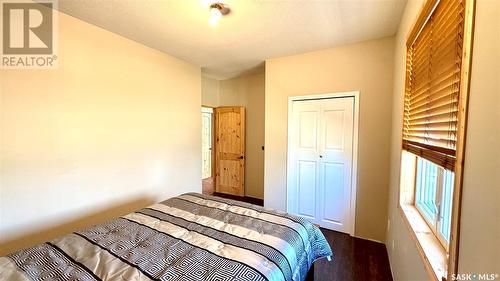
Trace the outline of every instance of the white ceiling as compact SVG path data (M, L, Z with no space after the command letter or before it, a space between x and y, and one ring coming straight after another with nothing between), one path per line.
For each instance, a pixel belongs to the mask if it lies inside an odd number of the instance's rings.
M207 4L210 0L59 0L59 9L63 12L184 60L201 67L206 75L219 79L234 77L259 65L266 59L333 47L338 45L391 36L396 33L407 0L223 0L231 9L231 13L219 21L215 28L208 24L209 14Z

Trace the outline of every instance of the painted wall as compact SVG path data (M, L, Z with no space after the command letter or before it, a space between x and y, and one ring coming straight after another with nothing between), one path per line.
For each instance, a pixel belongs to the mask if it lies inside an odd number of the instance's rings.
M219 80L207 77L203 75L202 74L201 81L201 95L202 103L200 103L204 106L217 107L219 104Z
M413 25L424 2L421 0L409 0L406 5L405 12L402 18L398 32L395 38L394 65L394 87L392 114L391 151L390 155L391 159L390 184L388 212L388 226L386 246L391 264L391 268L395 281L404 280L428 280L429 278L415 244L397 208L398 201L399 183L400 160L402 140L402 126L403 106L404 84L405 75L406 37Z
M476 4L476 14L473 59L470 94L462 206L461 233L459 259L459 271L463 273L500 273L500 211L498 204L500 197L500 143L500 123L499 82L500 78L499 65L499 46L500 28L498 19L500 2L491 0L478 0ZM394 92L393 99L393 115L391 141L391 168L389 206L389 225L387 233L387 246L393 274L395 280L427 280L428 276L415 244L397 209L398 202L401 142L405 65L405 48L406 38L424 2L419 0L409 0L395 42Z
M469 108L464 174L461 225L459 271L463 273L500 273L500 119L500 1L494 0L477 0L476 14Z
M66 15L59 13L59 68L55 70L1 70L1 139L0 256L20 247L47 240L64 233L93 224L184 192L194 191L201 192L201 133L200 104L201 74L199 68L180 60Z
M360 90L360 112L358 156L358 178L355 233L358 236L385 242L387 215L386 209L388 185L391 120L394 38L386 38L298 55L266 60L265 93L265 141L266 145L265 158L264 198L266 206L286 211L287 125L287 115L288 97L325 93Z
M237 105L246 107L246 146L245 195L251 197L264 199L264 151L261 149L264 144L264 113L265 91L265 73L257 73L220 81L220 89L219 93L220 97L220 106L228 106Z
M250 73L235 78L223 80L217 80L206 77L202 77L202 104L215 107L222 106L244 106L246 109L246 148L245 195L248 196L262 199L264 195L264 151L261 149L264 144L264 107L265 85L265 75L263 70Z

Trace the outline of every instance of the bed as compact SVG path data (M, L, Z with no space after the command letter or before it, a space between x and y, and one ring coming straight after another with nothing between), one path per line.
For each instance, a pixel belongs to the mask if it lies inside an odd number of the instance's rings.
M323 258L331 259L332 251L321 231L305 219L285 213L238 201L194 193L187 193L95 226L60 237L51 241L12 253L5 257L0 257L0 280L190 280L244 280L253 281L304 280L310 277L310 270L315 260Z

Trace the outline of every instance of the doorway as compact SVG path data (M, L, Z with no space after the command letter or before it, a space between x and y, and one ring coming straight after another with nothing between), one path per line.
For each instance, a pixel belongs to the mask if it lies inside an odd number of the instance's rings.
M202 107L201 111L202 123L202 193L210 195L214 193L214 154L213 147L214 125L214 108L210 107Z
M245 197L245 163L246 159L245 152L245 108L238 106L227 106L214 108L210 107L202 106L202 192L203 194L224 196L223 195Z
M349 92L317 96L295 97L289 99L288 148L287 212L291 213L305 218L322 227L354 235L354 230L356 191L357 145L358 132L359 92Z

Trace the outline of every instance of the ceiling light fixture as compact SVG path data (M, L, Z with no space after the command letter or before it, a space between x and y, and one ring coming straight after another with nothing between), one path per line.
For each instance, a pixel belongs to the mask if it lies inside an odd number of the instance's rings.
M219 20L223 16L229 14L230 10L228 6L222 3L218 2L210 4L209 8L210 12L210 17L209 21L210 25L215 26Z

